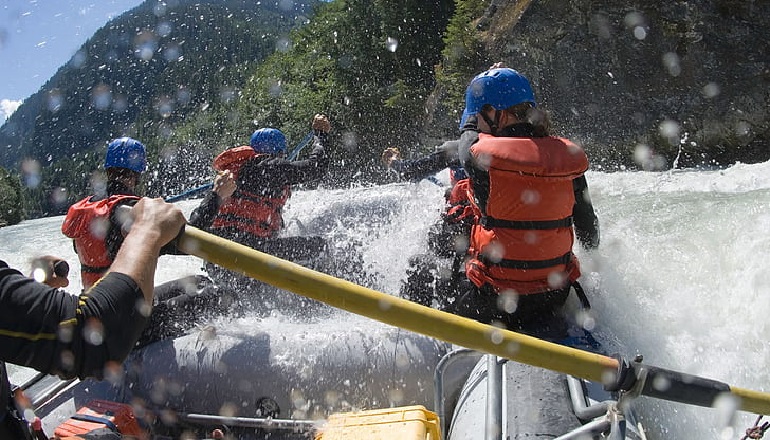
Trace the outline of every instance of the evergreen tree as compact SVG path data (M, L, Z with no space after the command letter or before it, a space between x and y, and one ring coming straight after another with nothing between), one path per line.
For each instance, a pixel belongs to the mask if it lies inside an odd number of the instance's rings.
M284 130L290 139L299 140L308 129L308 122L315 112L325 112L331 117L339 140L331 153L340 169L333 172L336 180L351 180L362 169L379 170L378 157L383 148L395 145L406 149L419 144L419 133L424 119L424 104L434 84L434 66L441 60L443 30L453 10L453 2L448 0L424 2L395 1L335 0L319 9L310 23L292 33L292 45L285 54L275 56L265 62L247 84L239 108L240 112L252 118L258 126L272 126Z
M13 175L3 168L0 168L0 227L19 223L24 217L21 187L18 176Z

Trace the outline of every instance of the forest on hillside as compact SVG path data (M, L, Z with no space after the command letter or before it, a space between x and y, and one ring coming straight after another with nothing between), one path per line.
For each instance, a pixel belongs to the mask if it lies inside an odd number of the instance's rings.
M62 214L70 204L88 194L92 173L100 167L107 141L126 134L147 144L150 166L144 184L147 195L171 195L210 180L212 156L229 147L246 143L254 129L266 126L281 128L294 145L305 136L314 113L328 113L335 127L335 162L339 182L350 181L355 169L372 164L372 152L384 145L415 143L423 106L434 85L434 67L440 61L444 30L455 5L449 0L426 2L315 2L289 11L242 1L181 3L160 13L145 3L99 30L68 65L63 67L39 92L28 99L0 130L0 142L8 151L3 164L22 181L38 181L34 186L22 185L22 218ZM23 140L18 146L13 143L17 137Z

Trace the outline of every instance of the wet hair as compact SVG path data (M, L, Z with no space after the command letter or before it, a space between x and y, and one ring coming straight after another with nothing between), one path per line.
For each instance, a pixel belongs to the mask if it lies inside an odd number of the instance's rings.
M523 103L511 107L505 110L507 112L512 114L520 121L525 122L531 125L534 138L535 137L543 137L551 135L551 123L550 118L547 112L531 106L531 103Z
M135 178L138 183L141 177L141 173L132 170L127 168L112 167L106 170L107 176L109 181L116 180L120 180L131 177Z
M550 136L552 132L551 122L549 114L545 111L531 106L526 113L525 120L533 126L533 136L540 137Z

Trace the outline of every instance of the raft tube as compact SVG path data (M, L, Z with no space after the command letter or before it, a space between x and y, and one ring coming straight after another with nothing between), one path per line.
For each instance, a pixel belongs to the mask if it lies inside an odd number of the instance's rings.
M492 355L484 355L477 363L460 391L452 412L451 421L443 421L449 427L444 437L449 440L530 439L598 439L637 440L643 439L643 432L631 407L627 405L619 405L612 394L604 390L600 385L549 370L502 359Z
M353 322L342 329L326 320L310 323L290 323L275 317L259 321L239 320L227 324L226 328L207 327L175 339L152 344L134 353L126 363L127 372L125 381L133 399L140 398L150 407L171 409L177 412L248 417L267 417L301 419L323 418L334 412L354 409L418 404L429 405L434 395L433 380L434 368L447 351L448 345L427 337L370 321Z

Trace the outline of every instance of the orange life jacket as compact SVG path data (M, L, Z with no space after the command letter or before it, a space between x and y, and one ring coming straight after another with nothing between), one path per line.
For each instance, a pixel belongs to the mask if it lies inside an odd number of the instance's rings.
M453 223L460 223L466 221L472 221L475 215L475 211L471 203L471 183L469 178L459 180L455 183L450 192L446 202L446 210L444 216L446 222Z
M134 439L150 439L149 433L141 427L131 405L104 400L92 400L82 407L70 418L59 425L54 432L54 439L71 440L90 438L87 434L92 433L114 432L126 437Z
M243 164L248 160L257 156L257 154L251 146L240 146L223 151L215 158L213 164L214 169L221 171L229 170L233 173L236 180L238 172Z
M88 197L72 205L69 209L61 228L63 234L74 240L76 251L81 265L81 278L84 289L88 289L106 273L113 261L110 257L105 240L110 224L110 214L116 205L126 200L139 200L138 196L122 195L114 195L107 198L92 202L92 197Z
M264 195L248 192L239 188L234 193L219 209L211 226L211 230L224 229L233 230L261 238L266 238L275 236L283 226L282 211L291 194L291 189L289 185L285 185L276 192L273 188L266 188L270 193ZM245 162L253 158L267 155L255 153L254 149L249 146L243 146L226 150L218 155L214 162L214 168L218 170L230 170L237 179L238 173Z
M471 153L477 163L488 168L489 182L489 193L486 205L483 210L472 200L479 217L471 231L470 250L471 257L466 264L466 275L478 287L488 283L499 292L510 289L521 295L557 290L566 287L580 276L579 264L572 251L574 240L572 212L575 201L572 180L587 171L588 162L585 152L578 146L566 139L554 137L530 138L496 137L481 132L478 142L471 147Z

